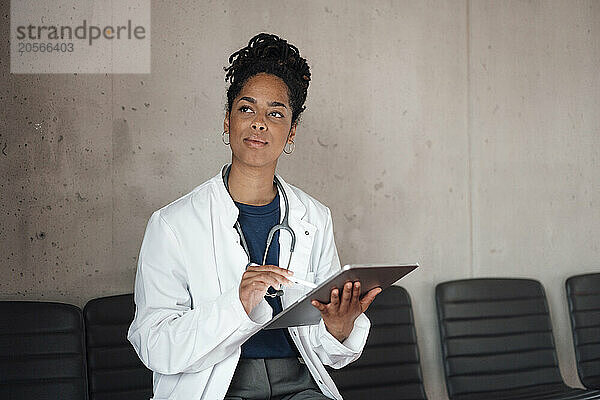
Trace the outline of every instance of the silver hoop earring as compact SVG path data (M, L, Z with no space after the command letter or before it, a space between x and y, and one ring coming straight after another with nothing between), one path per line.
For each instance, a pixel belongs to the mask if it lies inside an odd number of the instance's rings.
M292 154L295 148L295 143L292 139L291 143L288 142L284 147L284 153L289 154L287 155ZM286 149L289 143L290 145L291 150L287 151L286 150Z
M230 143L229 136L229 132L227 131L223 131L222 136L222 140L225 145L229 145ZM225 139L225 135L227 135L227 142Z

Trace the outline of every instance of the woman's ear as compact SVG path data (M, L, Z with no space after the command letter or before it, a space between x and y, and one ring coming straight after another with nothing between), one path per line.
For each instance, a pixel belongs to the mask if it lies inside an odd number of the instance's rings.
M291 127L288 136L288 143L291 139L293 142L295 135L296 131L297 123L293 123Z
M224 128L223 128L225 132L229 132L229 111L227 111L224 120Z

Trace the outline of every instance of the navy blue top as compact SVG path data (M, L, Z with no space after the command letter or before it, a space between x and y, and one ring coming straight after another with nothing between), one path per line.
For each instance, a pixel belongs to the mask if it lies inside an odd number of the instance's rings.
M238 219L249 249L251 262L262 265L268 234L271 228L279 222L280 218L279 193L277 193L273 201L267 205L259 206L245 204L233 201L239 210ZM299 353L289 334L287 329L282 328L270 330L261 330L255 334L241 346L241 358L274 358L297 357ZM278 266L279 254L279 229L274 235L267 254L266 264ZM266 297L267 302L273 309L273 316L282 311L281 297ZM274 293L275 289L269 286L268 293Z

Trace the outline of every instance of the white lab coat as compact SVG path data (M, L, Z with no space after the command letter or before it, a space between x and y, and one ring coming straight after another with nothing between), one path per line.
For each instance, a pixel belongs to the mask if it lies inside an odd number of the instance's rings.
M223 400L241 355L241 345L272 318L272 309L264 299L247 316L239 298L239 285L248 259L234 227L239 212L227 191L220 172L189 193L154 212L148 222L140 251L135 282L135 317L128 331L128 338L143 363L153 371L154 400ZM299 189L287 183L277 174L288 197L289 205L289 224L296 234L296 245L290 268L296 277L320 283L341 267L334 239L330 209ZM361 356L370 327L369 319L362 313L355 321L351 334L342 344L327 331L322 319L318 325L288 328L291 336L319 388L328 398L343 399L326 370L324 364L339 369ZM284 309L308 290L301 286L283 288L282 304ZM291 240L288 233L281 231L279 238L280 247L279 266L287 265ZM281 217L284 213L283 196L280 196Z

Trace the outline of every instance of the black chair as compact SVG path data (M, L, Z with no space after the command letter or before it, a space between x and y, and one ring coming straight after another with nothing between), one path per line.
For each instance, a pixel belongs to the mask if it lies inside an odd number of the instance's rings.
M127 330L134 317L135 310L132 293L89 300L83 311L86 327L86 341L88 358L89 400L147 400L152 397L152 372L143 365L127 338Z
M600 273L574 276L568 279L566 285L577 364L578 374L584 386L591 389L600 389Z
M366 312L372 324L369 336L361 357L356 361L341 369L327 369L345 400L371 399L383 400L390 399L397 399L426 400L421 370L413 317L409 295L404 288L394 286L387 289L377 296Z
M87 388L84 339L82 314L79 308L72 305L50 302L22 301L2 301L0 305L0 398L12 400L56 400L87 399Z
M435 289L447 391L451 400L510 399L600 399L600 391L589 391L571 388L565 385L559 371L550 317L544 290L538 281L526 279L472 279L441 283Z

